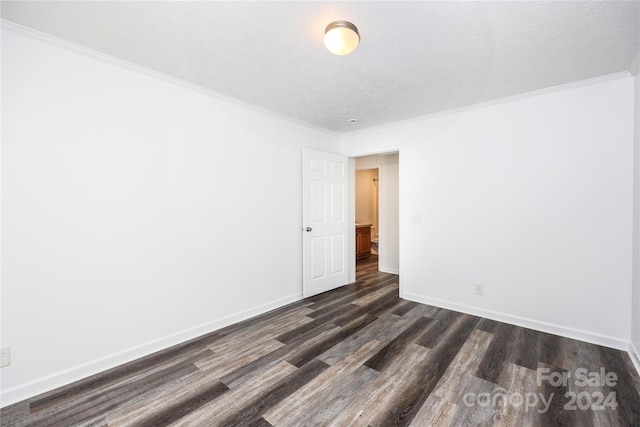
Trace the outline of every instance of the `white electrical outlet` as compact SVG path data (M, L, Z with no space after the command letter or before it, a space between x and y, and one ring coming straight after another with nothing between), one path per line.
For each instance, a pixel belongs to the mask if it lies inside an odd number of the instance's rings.
M0 368L5 367L10 365L11 359L10 347L4 347L0 349Z
M484 285L482 284L477 284L477 282L474 286L475 294L478 295L484 295Z

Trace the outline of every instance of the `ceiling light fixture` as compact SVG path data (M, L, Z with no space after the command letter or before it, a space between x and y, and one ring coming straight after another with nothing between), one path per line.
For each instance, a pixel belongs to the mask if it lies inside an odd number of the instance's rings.
M324 42L327 49L332 53L336 55L346 55L354 51L359 44L360 38L357 27L350 22L342 20L331 22L326 28L325 31Z

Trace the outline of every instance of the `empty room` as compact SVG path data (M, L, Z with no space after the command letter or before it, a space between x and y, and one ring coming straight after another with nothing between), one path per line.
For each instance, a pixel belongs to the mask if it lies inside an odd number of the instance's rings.
M0 160L0 425L12 426L640 426L640 1L7 1L1 1Z

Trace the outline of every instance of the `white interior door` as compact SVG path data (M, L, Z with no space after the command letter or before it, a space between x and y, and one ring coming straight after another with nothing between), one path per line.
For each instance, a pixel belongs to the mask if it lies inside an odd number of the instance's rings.
M303 293L305 297L324 292L346 284L348 280L348 263L347 182L348 160L345 156L304 148L303 155Z

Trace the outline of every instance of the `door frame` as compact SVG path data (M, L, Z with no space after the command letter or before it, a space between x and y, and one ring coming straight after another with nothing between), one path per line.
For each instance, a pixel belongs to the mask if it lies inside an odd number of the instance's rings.
M368 152L360 154L349 154L348 165L349 163L349 181L348 212L349 220L348 224L349 228L349 257L348 261L349 269L348 283L354 283L356 279L355 236L355 217L356 195L355 187L356 185L356 170L374 169L378 168L378 177L381 179L383 169L385 165L378 163L360 168L356 168L356 158L378 155L398 154L398 205L399 215L402 211L402 200L400 191L402 178L401 169L401 149L385 150L378 152ZM399 228L398 243L398 255L399 267L402 263L401 258L402 222L400 216L397 224ZM380 235L380 229L382 221L379 216L378 227L379 225L378 235ZM402 277L400 277L400 294L402 294ZM381 195L380 190L382 187L379 180L379 184L378 199ZM378 251L382 250L379 243ZM378 214L381 210L380 206Z

